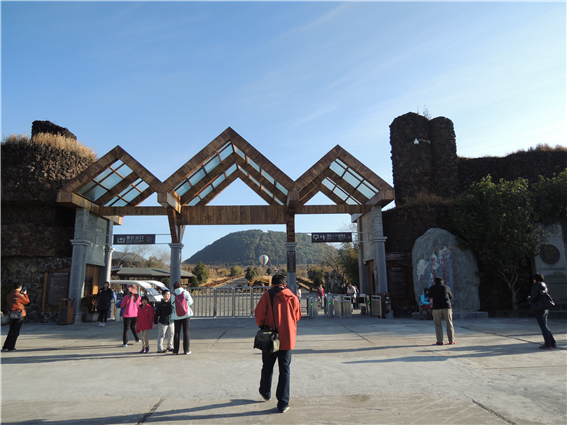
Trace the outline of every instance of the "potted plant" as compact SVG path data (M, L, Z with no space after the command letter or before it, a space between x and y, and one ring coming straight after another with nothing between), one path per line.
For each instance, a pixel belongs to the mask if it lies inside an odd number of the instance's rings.
M88 295L82 298L81 302L82 310L82 322L96 322L98 314L96 305L98 300L98 295L94 294L92 295Z

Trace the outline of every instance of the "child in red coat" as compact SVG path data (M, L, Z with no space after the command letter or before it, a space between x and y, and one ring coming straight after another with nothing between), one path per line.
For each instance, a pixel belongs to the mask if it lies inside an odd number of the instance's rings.
M153 307L149 304L149 299L146 295L141 298L141 305L138 309L137 318L136 332L141 333L142 349L139 353L149 353L149 330L153 329L154 313Z

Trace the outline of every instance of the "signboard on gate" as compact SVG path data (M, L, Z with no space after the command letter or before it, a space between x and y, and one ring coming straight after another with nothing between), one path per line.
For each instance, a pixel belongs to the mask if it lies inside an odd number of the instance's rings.
M135 235L113 235L113 245L126 245L147 244L155 244L155 240L156 234L139 234Z
M352 242L352 233L346 232L340 233L312 233L312 243L339 243Z

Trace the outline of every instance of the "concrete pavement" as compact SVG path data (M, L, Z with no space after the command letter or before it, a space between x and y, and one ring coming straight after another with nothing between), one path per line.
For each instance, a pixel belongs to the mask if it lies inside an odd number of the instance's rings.
M567 404L567 321L553 319L549 325L560 348L555 350L539 350L543 340L535 319L455 320L456 346L436 346L433 322L408 319L384 320L355 314L352 319L326 318L311 319L304 317L299 323L298 342L292 358L292 392L289 412L277 414L275 398L265 403L258 393L261 359L260 352L251 347L256 328L253 318L191 319L191 356L156 354L157 329L150 332L151 354L139 354L140 343L121 348L122 322L110 322L106 328L89 323L61 326L50 324L23 325L16 352L2 353L2 424L166 424L171 422L194 424L538 424L565 424ZM1 331L3 341L9 327L3 326Z

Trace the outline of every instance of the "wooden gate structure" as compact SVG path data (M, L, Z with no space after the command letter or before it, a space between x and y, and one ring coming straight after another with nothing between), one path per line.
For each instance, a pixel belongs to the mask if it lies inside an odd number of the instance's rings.
M353 221L365 214L376 211L380 214L379 227L370 239L381 246L376 249L376 257L382 257L384 239L381 227L381 208L394 200L394 191L391 186L345 150L338 144L295 181L291 179L238 134L229 127L163 182L158 179L118 145L60 189L57 200L61 204L75 209L81 208L121 225L124 216L167 216L171 235L171 283L179 279L181 260L182 239L187 225L253 224L286 224L288 285L294 292L296 288L295 271L295 216L299 214L350 214ZM267 206L209 206L208 204L238 177L266 202ZM80 294L84 283L84 263L86 240L71 240L73 247L73 255L70 280L70 294ZM336 205L306 205L319 191L327 196ZM139 206L142 202L156 192L159 206ZM107 263L111 257L112 249L108 240ZM385 257L373 259L383 264L385 277Z

